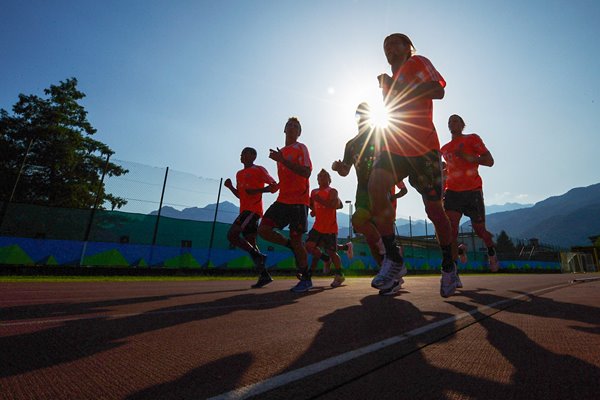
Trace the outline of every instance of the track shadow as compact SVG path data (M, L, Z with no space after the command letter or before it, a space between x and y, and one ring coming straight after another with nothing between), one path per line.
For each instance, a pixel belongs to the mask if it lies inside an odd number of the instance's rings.
M195 321L213 318L242 310L262 310L282 307L296 303L301 298L323 292L317 289L302 295L292 293L288 290L262 293L258 291L216 300L208 302L161 308L139 314L120 317L105 317L77 319L63 322L58 325L44 330L42 326L35 326L36 330L21 334L0 337L0 377L7 377L92 356L100 352L116 348L123 345L129 337L143 333L159 330Z

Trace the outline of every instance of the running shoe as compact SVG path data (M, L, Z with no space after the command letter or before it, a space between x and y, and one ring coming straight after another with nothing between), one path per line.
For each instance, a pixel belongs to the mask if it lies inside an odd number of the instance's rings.
M498 272L500 266L499 263L497 256L498 255L490 255L492 256L488 256L489 267L491 272Z
M273 280L269 273L265 271L259 275L258 281L254 284L250 286L253 288L260 288L272 282Z
M401 262L395 262L385 256L381 268L378 274L372 279L371 286L376 289L383 290L390 289L394 284L394 282L398 280L402 277L406 275L407 271L406 266Z
M458 271L457 269L456 276L456 288L463 288L463 285L459 275Z
M345 281L345 277L342 275L338 275L336 274L333 281L330 285L333 288L339 287Z
M346 244L348 248L346 251L348 258L348 259L352 259L354 256L353 247L353 243L351 242L346 243Z
M467 253L467 246L464 244L462 243L458 245L458 253L459 259L462 264L466 264L468 260Z
M313 287L311 279L301 279L295 286L290 289L293 292L297 293L301 293L306 292Z
M401 288L401 286L404 282L403 278L399 278L401 279L394 281L393 286L389 289L385 290L381 290L379 291L379 295L386 296L391 296L397 293Z
M457 287L457 282L456 265L454 265L452 270L449 272L442 271L440 290L440 295L445 298L453 295Z

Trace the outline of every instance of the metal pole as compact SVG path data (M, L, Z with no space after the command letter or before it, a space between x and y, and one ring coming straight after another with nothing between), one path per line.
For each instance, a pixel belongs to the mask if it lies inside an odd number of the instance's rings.
M80 259L79 266L82 266L85 255L93 221L95 214L100 198L100 193L102 189L103 183L108 167L111 154L107 154L107 159L106 159L102 175L96 191L96 197L93 208L91 212L90 216L84 237L84 242Z
M165 175L163 184L159 206L153 234L153 237L151 247L151 251L149 261L149 266L152 266L154 249L156 243L159 224L161 213L164 197L165 190L169 171L169 167L166 167Z
M211 233L209 244L208 254L205 266L206 267L208 268L210 262L212 250L214 235L217 216L220 199L221 190L222 186L223 178L220 178L220 182L219 187L217 200Z
M34 138L31 138L28 144L25 154L23 158L14 184L12 189L11 194L7 202L3 206L2 211L0 217L0 226L1 228L6 213L8 209L9 205L13 200L20 177L24 168L25 162L34 140Z
M409 216L409 233L411 246L412 252L412 256L414 259L415 255L415 252L413 239L412 224L412 220L410 214Z
M429 259L429 254L428 237L428 232L427 223L427 219L425 217L425 236L426 242L425 240L426 248L426 257L428 261Z
M352 204L351 200L346 200L345 203L347 203L349 206L349 228L348 239L351 240L352 238Z

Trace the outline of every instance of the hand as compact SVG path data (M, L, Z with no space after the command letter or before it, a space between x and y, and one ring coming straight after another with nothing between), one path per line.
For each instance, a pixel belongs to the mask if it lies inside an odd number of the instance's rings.
M315 213L312 209L310 212L310 216L313 217L315 216Z
M341 160L337 160L332 163L331 169L334 171L338 171L339 168L341 163L342 163Z
M232 187L232 183L231 179L227 178L224 183L224 186L231 189Z
M270 149L269 152L270 152L269 157L271 159L277 162L282 162L284 158L282 153L280 149L278 147L277 150Z
M273 183L275 184L272 184L268 186L270 193L275 193L279 189L279 185L277 183Z
M391 77L387 74L380 74L377 78L379 85L380 88L389 87L392 85L393 81Z

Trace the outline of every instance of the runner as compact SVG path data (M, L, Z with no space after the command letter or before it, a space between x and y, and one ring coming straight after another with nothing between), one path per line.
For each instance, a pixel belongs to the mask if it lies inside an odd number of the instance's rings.
M389 190L395 183L408 178L410 183L422 196L426 212L435 227L442 254L442 274L439 293L444 297L452 296L456 288L456 267L452 254L452 230L442 204L442 193L439 142L433 121L433 99L443 99L445 92L444 88L446 84L443 78L427 58L414 54L414 47L410 39L405 34L395 33L384 39L384 51L392 70L392 76L381 74L377 78L381 87L391 122L386 134L382 151L375 162L369 181L369 191L375 224L381 236L385 249L385 254L381 269L370 285L380 290L392 288L396 280L408 273L395 241L393 219L394 211L389 200Z
M232 184L231 178L226 179L224 184L234 195L240 199L240 214L234 222L228 232L228 239L231 244L247 252L251 257L259 273L258 281L250 287L259 288L273 281L266 268L266 255L261 253L256 242L258 223L263 214L262 193L269 192L273 193L277 191L277 183L269 174L264 167L253 164L258 154L254 148L246 147L241 151L240 160L245 167L236 173L236 188Z
M464 134L465 122L459 115L451 115L448 121L448 126L453 138L441 148L441 152L446 162L447 175L445 181L444 207L451 223L453 237L457 242L460 221L463 215L470 218L473 229L484 242L487 248L489 268L493 272L498 272L499 264L492 235L486 228L485 221L485 208L482 189L482 179L478 171L479 165L490 167L494 166L494 159L482 140L476 133ZM458 247L458 256L463 263L467 262L465 245L461 243Z
M311 216L315 216L315 222L312 229L310 230L306 244L307 252L313 255L311 270L313 270L322 254L321 247L334 265L334 279L330 287L339 287L345 280L341 266L341 260L337 252L337 239L338 229L336 212L340 205L340 201L337 190L331 187L331 176L326 170L322 169L317 176L319 188L312 190L310 197L310 202Z
M307 253L302 241L302 236L307 230L307 222L309 199L309 179L312 169L312 165L307 147L297 140L301 133L301 125L297 117L290 117L287 122L284 129L285 135L285 147L270 150L269 158L277 162L277 166L279 181L279 194L277 200L269 207L259 225L259 235L264 239L271 242L289 247L294 255L299 276L300 282L291 289L294 292L305 292L312 288L312 282L307 263ZM290 239L284 236L274 229L280 230L289 225Z

